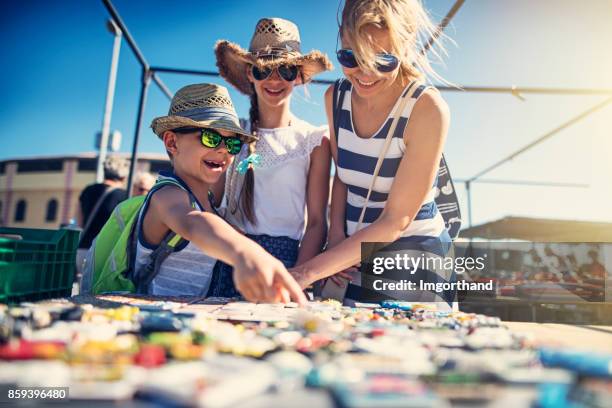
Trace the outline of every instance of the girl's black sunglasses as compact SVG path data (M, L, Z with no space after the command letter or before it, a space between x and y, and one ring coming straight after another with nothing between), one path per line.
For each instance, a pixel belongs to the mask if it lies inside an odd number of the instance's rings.
M284 80L288 82L292 82L297 78L299 71L298 67L294 65L281 65L276 68L269 68L271 67L261 68L253 65L251 69L252 69L252 74L255 79L260 81L264 80L270 77L274 69L277 69L279 76Z
M380 53L376 55L376 65L379 72L387 73L395 70L399 65L399 59L395 55L386 53ZM358 67L358 64L354 54L353 50L349 49L341 49L337 51L337 59L341 65L347 68L354 68Z

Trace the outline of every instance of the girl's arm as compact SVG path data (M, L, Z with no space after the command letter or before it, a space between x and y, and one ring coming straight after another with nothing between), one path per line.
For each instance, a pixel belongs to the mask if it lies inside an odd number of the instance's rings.
M345 212L347 191L347 187L339 178L337 172L337 135L336 137L333 121L333 85L327 89L325 96L325 102L330 134L330 142L331 152L336 168L332 186L330 213L330 227L328 237L328 248L333 247L346 238L344 230L345 220Z
M449 123L449 114L447 105L437 92L426 92L419 99L415 105L409 122L404 132L405 152L398 169L385 207L381 215L375 222L346 239L332 249L325 252L293 270L292 273L303 288L315 281L333 274L359 262L361 242L392 242L398 239L414 218L430 190L437 173Z
M222 219L213 213L194 210L191 206L187 194L177 187L167 186L155 193L155 199L151 200L149 212L153 211L152 218L163 224L165 228L173 231L185 239L193 243L204 252L213 257L234 266L234 282L236 287L247 300L271 302L278 301L290 301L289 297L301 303L306 301L305 297L299 286L287 271L280 261L274 258L253 241L240 234Z
M332 187L330 213L330 229L328 237L328 248L335 246L340 242L346 238L344 227L345 221L345 214L347 191L346 185L341 181L336 173L334 176Z
M331 162L329 141L327 137L323 137L320 145L313 149L310 155L310 167L307 182L307 223L305 232L302 240L296 265L301 264L319 254L325 242L327 229L327 224L326 213L329 195L329 186L330 164Z

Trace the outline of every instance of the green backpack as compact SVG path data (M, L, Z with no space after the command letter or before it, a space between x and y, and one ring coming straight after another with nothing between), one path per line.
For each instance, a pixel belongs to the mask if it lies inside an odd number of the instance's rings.
M135 260L137 241L137 228L140 211L152 193L167 185L177 186L188 193L193 207L196 208L196 201L192 194L176 180L170 177L160 176L147 196L139 196L128 199L117 205L93 242L88 252L83 269L83 276L81 284L81 293L97 295L108 292L147 293L150 283L157 274L162 263L184 240L178 235L171 231L151 254L148 264L139 271L135 271Z

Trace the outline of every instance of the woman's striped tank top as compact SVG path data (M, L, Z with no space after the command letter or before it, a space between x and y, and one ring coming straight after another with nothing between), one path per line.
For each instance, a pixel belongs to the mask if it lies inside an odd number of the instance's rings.
M356 232L360 215L365 202L376 164L393 120L393 115L403 95L410 98L400 116L388 150L385 156L368 201L361 228L364 228L377 220L385 207L392 184L405 150L403 135L415 103L428 87L420 84L411 84L407 86L391 110L387 118L376 133L371 138L361 138L354 132L351 104L352 87L349 81L345 80L339 84L339 95L344 94L343 100L339 101L337 141L337 167L338 177L348 187L345 212L346 232L349 237ZM401 234L401 238L390 247L405 249L410 247L420 251L424 251L432 256L445 256L450 249L452 240L445 225L444 220L435 203L436 185L435 180L415 218ZM429 281L448 281L454 277L438 271L422 271L422 276ZM436 300L452 301L454 295L449 293L444 296L440 294L433 297L444 297ZM349 284L348 298L351 292Z

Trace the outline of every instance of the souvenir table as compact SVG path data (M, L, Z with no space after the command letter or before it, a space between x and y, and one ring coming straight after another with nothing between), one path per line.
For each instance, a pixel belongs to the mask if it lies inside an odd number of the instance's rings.
M63 405L115 406L118 402L127 406L283 407L290 406L318 407L507 406L560 406L564 404L604 406L612 401L612 327L500 322L498 318L460 312L440 312L430 305L390 302L344 307L333 301L315 301L300 309L297 305L256 304L229 299L161 298L126 296L76 297L68 299L24 304L12 307L0 306L0 385L3 395L11 388L40 387L67 387L70 400L63 400ZM58 402L41 398L36 404Z

